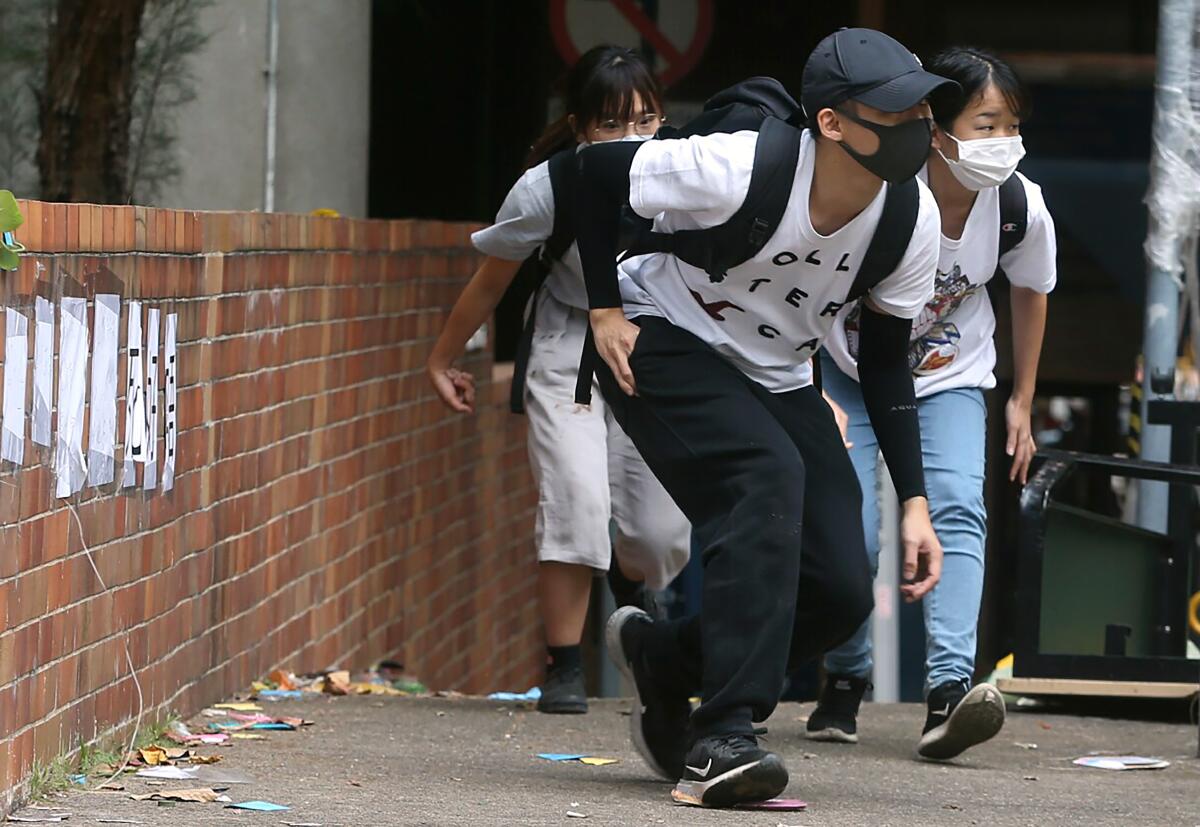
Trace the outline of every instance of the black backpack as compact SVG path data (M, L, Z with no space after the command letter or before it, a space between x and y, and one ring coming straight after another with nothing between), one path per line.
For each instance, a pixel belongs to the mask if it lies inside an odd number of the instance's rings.
M514 359L514 369L510 393L510 410L514 413L524 413L524 391L526 374L531 351L538 295L554 263L563 257L576 238L574 226L574 194L578 171L575 146L571 146L551 156L548 162L548 168L554 203L554 215L551 236L522 265L502 300L506 305L527 308L528 314L524 319Z
M998 259L994 278L1006 275L998 260L1018 245L1024 239L1027 228L1027 197L1024 186L1015 172L999 187L999 201L1000 227Z
M631 220L632 211L627 208L622 224L622 258L663 251L707 272L712 283L722 282L729 270L755 257L776 231L787 207L799 159L803 119L801 108L776 79L758 76L730 87L707 100L701 113L681 128L663 127L656 137L665 139L751 130L759 132L748 191L742 205L726 223L711 228L664 233L652 231L649 221ZM896 268L904 255L916 224L920 194L915 178L900 184L887 186L883 211L846 301L858 300ZM588 328L576 391L576 403L590 403L591 383L597 357Z

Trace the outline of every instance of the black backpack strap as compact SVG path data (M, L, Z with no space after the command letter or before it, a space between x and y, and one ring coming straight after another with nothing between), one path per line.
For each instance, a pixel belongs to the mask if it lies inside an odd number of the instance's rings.
M847 304L864 296L898 267L904 256L914 231L919 209L919 190L917 180L913 178L898 184L888 184L882 213L846 300Z
M999 188L999 216L1000 226L997 265L993 278L1005 275L999 260L1024 240L1027 229L1027 196L1023 183L1015 172Z
M802 131L784 121L769 116L762 121L756 146L750 183L743 203L728 221L716 227L667 233L648 233L646 248L637 252L667 252L707 272L714 283L724 279L728 270L754 258L777 230L790 198L799 158Z
M572 146L552 156L548 163L549 175L554 201L554 216L551 234L538 252L538 274L529 303L529 309L514 358L514 370L510 390L510 410L514 413L524 413L524 388L529 359L531 354L538 300L542 286L555 261L560 260L575 240L574 223L575 199L574 195L578 169L576 149Z

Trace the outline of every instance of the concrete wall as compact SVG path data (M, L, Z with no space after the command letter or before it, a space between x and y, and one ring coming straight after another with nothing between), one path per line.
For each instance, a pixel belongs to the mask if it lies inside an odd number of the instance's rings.
M350 216L365 216L367 201L371 0L280 0L277 146L275 210L286 212L307 212L322 206ZM163 193L158 206L193 209L263 210L266 127L268 0L216 0L201 22L212 38L194 60L198 96L178 114L180 179Z

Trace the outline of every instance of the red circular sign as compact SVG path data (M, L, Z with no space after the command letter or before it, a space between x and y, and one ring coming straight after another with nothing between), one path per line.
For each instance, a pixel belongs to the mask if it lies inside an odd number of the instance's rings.
M660 82L667 87L684 76L697 64L707 45L712 31L713 17L713 0L689 0L695 5L695 25L690 42L682 48L670 40L635 0L606 0L629 23L640 37L650 44L666 63L666 67L658 72ZM581 50L572 38L567 19L567 0L550 0L549 6L551 31L558 51L569 66L579 59Z

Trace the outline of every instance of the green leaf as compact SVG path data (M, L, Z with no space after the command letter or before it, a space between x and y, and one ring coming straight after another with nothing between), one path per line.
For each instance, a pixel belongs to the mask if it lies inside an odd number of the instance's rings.
M0 233L13 231L22 225L24 220L12 192L8 190L0 190Z
M14 271L18 269L19 265L19 257L17 253L5 247L0 247L0 270L5 270Z

